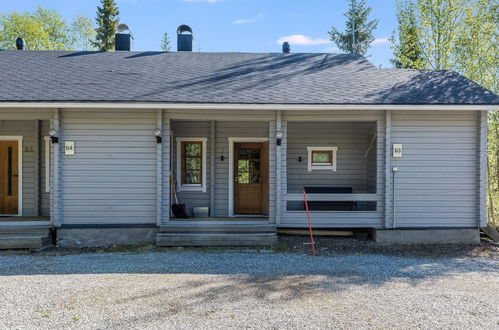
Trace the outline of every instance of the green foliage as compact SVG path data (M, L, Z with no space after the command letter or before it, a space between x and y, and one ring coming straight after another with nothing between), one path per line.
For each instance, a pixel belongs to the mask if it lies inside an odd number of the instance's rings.
M459 35L466 26L464 26L465 8L471 0L418 0L417 5L419 16L419 27L421 31L420 37L420 41L423 57L423 67L438 70L454 68L455 60L453 56L459 39Z
M0 49L15 49L15 41L19 36L25 39L28 50L63 50L70 49L70 44L69 31L65 22L57 11L38 7L36 11L32 13L26 12L22 13L14 12L0 16Z
M119 10L115 1L113 0L101 0L102 6L97 6L97 14L96 21L98 26L96 30L96 41L92 44L96 47L101 51L105 51L114 50L115 44L115 40L114 38L119 18L118 19Z
M457 37L455 50L454 52L455 70L461 73L468 78L474 80L486 88L496 93L499 93L499 44L498 37L499 33L498 29L499 19L499 2L495 2L488 0L471 1L464 9L463 23L465 27L460 32Z
M72 45L72 48L76 50L88 51L89 50L96 50L96 47L94 45L96 32L92 25L92 22L90 18L80 15L76 15L73 19L71 24L70 33Z
M489 113L489 123L488 146L489 146L488 153L488 188L487 192L488 198L488 215L489 223L499 228L499 112L495 111Z
M416 16L416 11L414 3L412 1L402 0L397 0L397 18L398 26L396 31L394 31L390 40L392 43L391 49L392 48L395 58L390 60L396 68L415 69L423 67L422 53L420 43L421 36Z
M162 37L161 41L161 45L160 46L163 51L170 51L170 40L167 32L165 32Z
M370 46L374 40L373 31L377 28L378 20L376 19L368 21L372 8L366 6L365 0L351 0L350 9L344 14L347 19L346 22L346 28L344 32L340 32L336 28L332 28L329 33L331 41L335 43L340 50L350 53L365 55ZM355 41L353 40L353 36L355 36Z

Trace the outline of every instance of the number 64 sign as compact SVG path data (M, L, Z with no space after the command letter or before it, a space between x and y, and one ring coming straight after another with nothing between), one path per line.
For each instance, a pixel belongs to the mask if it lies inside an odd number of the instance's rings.
M65 155L74 155L75 153L75 145L74 141L65 141Z

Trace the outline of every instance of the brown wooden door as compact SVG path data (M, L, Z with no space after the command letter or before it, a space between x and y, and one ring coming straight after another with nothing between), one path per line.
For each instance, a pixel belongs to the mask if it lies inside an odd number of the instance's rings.
M18 161L19 153L17 141L0 141L0 214L8 214L13 215L18 214L18 190L19 174Z
M234 146L234 205L234 213L245 215L264 215L268 214L268 143L235 143Z

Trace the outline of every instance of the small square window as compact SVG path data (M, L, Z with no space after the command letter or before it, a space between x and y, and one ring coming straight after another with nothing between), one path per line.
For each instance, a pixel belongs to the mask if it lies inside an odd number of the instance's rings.
M308 147L308 171L317 170L329 170L336 171L336 157L337 147Z
M312 165L332 165L333 163L333 155L332 151L323 151L313 150L312 153Z

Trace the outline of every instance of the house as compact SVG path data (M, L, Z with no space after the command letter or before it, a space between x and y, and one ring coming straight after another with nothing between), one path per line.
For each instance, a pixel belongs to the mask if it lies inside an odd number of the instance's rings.
M179 31L179 52L135 52L118 41L116 52L25 51L0 51L0 247L38 247L52 239L62 246L83 246L153 242L163 246L188 245L256 245L273 243L278 228L307 228L302 190L307 191L313 228L371 229L379 242L478 242L478 228L486 224L486 153L487 111L499 109L499 97L453 71L378 69L361 56L346 54L272 53L192 53L192 34ZM172 190L189 215L188 219L174 218L170 206L175 200Z

